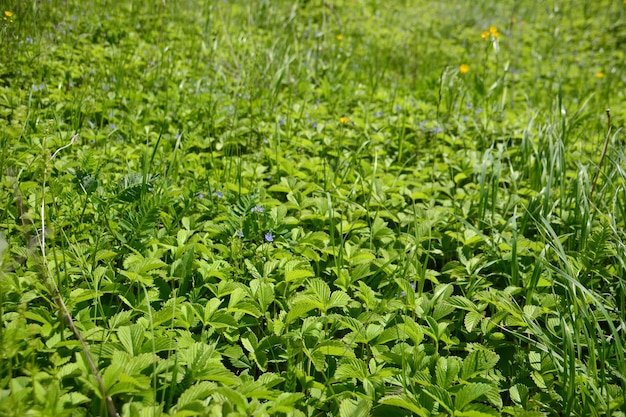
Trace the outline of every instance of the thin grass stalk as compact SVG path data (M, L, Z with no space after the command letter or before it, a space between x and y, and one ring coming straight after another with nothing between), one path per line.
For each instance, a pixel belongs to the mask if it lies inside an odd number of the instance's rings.
M611 122L611 116L610 109L606 109L607 119L607 132L602 153L596 174L594 178L592 187L589 195L590 207L593 200L593 196L599 176L602 169L603 163L607 153L610 138L610 134L612 129Z

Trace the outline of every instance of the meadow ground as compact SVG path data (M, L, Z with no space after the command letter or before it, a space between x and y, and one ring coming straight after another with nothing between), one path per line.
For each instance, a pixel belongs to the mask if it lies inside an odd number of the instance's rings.
M626 403L626 238L625 98L626 0L485 1L270 0L158 1L6 0L0 11L0 416L329 416L625 416Z

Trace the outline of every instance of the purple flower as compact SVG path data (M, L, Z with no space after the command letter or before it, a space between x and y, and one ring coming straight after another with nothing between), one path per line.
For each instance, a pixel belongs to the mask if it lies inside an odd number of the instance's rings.
M214 194L213 195L220 199L223 198L223 193L220 191L216 191L212 193Z
M260 205L257 205L251 209L251 212L262 213L264 212L264 208Z
M273 242L274 238L271 232L269 232L264 235L266 241L269 242Z
M237 230L235 234L237 237L242 238L244 237L244 234L242 230Z

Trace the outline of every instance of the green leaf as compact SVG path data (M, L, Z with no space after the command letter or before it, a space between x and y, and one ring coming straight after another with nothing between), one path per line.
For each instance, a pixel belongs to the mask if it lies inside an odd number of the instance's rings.
M350 299L350 297L345 292L341 291L334 291L331 296L329 301L326 306L327 310L331 308L340 307L344 307L349 303Z
M313 271L302 269L295 269L297 270L287 271L285 273L285 280L286 282L290 282L300 280L306 278L313 277L314 275Z
M365 398L361 398L360 400L344 399L341 403L339 407L339 411L340 417L366 417L370 416L371 408L371 401Z
M213 382L206 381L202 381L193 385L182 393L178 399L177 406L179 409L192 402L196 400L204 400L217 388L217 384Z
M314 351L319 352L325 355L334 356L354 358L355 356L352 349L344 343L338 341L332 340L326 340L315 347Z
M66 393L62 395L59 400L63 404L66 409L69 406L76 406L80 404L90 403L93 399L81 393L73 391L73 392Z
M304 318L308 312L314 309L319 307L319 303L313 302L315 301L305 299L301 299L292 305L287 314L285 321L286 324L289 324L295 321L295 320Z
M483 314L475 311L469 311L465 316L464 320L464 324L467 331L467 332L471 333L476 326L480 324L480 323L483 318Z
M328 284L322 280L318 278L310 280L310 284L311 288L314 294L316 299L320 301L325 306L330 298L331 293Z
M529 395L529 388L524 385L518 383L509 388L509 393L511 400L522 407L526 407L528 401Z
M446 390L438 386L431 385L424 388L423 392L432 398L440 405L449 413L452 413L454 408L451 396Z
M493 368L499 360L499 356L495 353L491 351L483 349L480 349L473 351L463 360L462 379L467 380L488 370Z
M498 412L492 408L486 405L480 404L471 404L466 410L460 411L456 411L454 415L464 417L501 417L502 414Z
M458 375L461 365L461 360L456 357L440 357L437 362L435 373L436 377L437 385L443 388L448 388L451 384L457 380Z
M145 339L143 326L138 325L133 325L129 326L125 326L118 329L117 335L120 342L125 349L129 354L133 356L137 355L141 353L141 349Z
M401 394L399 395L392 395L386 396L380 399L378 403L381 405L386 405L393 406L405 409L411 412L415 415L421 417L427 417L431 415L428 411L424 408L411 396L411 397L406 394Z
M542 389L546 389L548 387L547 386L543 377L541 373L537 371L533 371L531 374L531 377L535 383L538 388Z
M455 397L455 410L463 410L465 407L467 405L476 399L490 391L493 387L491 385L484 383L470 383L463 386L457 393Z
M366 363L361 360L354 358L356 359L347 359L342 362L335 372L334 378L340 381L346 379L356 378L361 381L365 380L369 374Z

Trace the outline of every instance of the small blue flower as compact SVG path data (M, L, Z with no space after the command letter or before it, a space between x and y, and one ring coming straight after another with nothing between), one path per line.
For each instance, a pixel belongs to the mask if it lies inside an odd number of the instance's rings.
M109 126L112 130L116 130L116 125L112 123L110 123Z
M402 109L403 108L399 105L396 106L396 111L401 111Z
M374 113L374 116L377 117L382 117L383 115L383 111L378 111Z
M264 212L264 207L261 206L261 205L257 205L251 209L251 212L262 213Z
M198 193L197 195L199 199L203 199L204 198L204 194L202 193Z
M216 191L212 193L214 194L213 195L220 199L223 198L223 193L220 191Z
M179 140L182 135L181 133L177 133L174 137L174 139Z
M280 127L283 127L285 125L286 121L286 120L284 117L280 119L279 122Z
M317 129L317 124L318 123L314 122L312 124L313 129Z
M87 122L90 128L94 129L96 127L95 123L94 123L90 120L87 121Z
M271 242L273 242L274 238L271 232L269 232L264 235L266 241Z
M237 237L242 238L244 237L244 234L242 230L237 230L235 234Z
M26 40L28 43L33 44L33 39L31 37L27 37Z
M472 103L467 103L466 106L467 109L471 109L472 107Z

